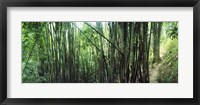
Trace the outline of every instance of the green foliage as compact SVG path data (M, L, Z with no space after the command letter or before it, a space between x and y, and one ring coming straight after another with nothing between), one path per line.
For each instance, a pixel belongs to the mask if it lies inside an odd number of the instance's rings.
M168 25L170 26L167 26L167 31L166 31L170 38L173 39L178 39L178 23L176 22L169 22Z
M163 64L159 67L159 71L158 82L165 83L177 83L178 81L178 40L176 39L172 40L168 39L169 40L165 42L163 47L166 48L165 50L163 59L161 63Z
M41 22L22 22L22 57L22 71L23 69L22 76L22 82L27 83L40 83L46 81L46 78L42 77L39 77L38 73L38 69L39 61L42 57L44 60L45 55L41 52L44 52L44 38L45 29L44 31L45 25L47 23ZM40 57L38 56L40 53Z

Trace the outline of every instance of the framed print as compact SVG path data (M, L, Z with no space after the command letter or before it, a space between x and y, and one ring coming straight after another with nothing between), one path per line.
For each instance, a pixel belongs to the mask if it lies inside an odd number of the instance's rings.
M200 7L199 0L173 0L168 1L162 0L132 0L98 1L86 0L82 1L76 0L51 0L47 1L39 0L34 1L14 0L1 1L1 21L2 23L0 28L1 36L0 52L1 56L0 69L0 84L1 88L0 101L2 105L8 105L12 104L16 105L31 104L53 104L57 105L62 104L145 104L174 104L178 105L187 104L199 104L199 47L199 13Z

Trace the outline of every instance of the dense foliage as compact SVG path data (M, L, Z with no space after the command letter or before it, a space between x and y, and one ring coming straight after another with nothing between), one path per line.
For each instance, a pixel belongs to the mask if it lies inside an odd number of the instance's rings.
M161 82L178 82L178 22L22 22L22 82L25 83L138 83ZM158 75L155 82L150 80L155 77L149 75L158 71Z

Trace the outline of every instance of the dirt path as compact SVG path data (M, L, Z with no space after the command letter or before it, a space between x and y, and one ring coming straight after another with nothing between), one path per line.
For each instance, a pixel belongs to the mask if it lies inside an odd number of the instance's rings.
M159 69L162 64L160 63L158 64L154 64L150 66L150 83L157 83L157 80Z

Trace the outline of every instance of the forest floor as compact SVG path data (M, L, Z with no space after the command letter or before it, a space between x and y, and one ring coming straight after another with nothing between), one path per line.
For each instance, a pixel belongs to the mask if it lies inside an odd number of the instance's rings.
M159 69L162 65L162 63L155 63L151 65L150 66L150 72L149 70L150 74L150 83L158 83L157 79L158 77Z

